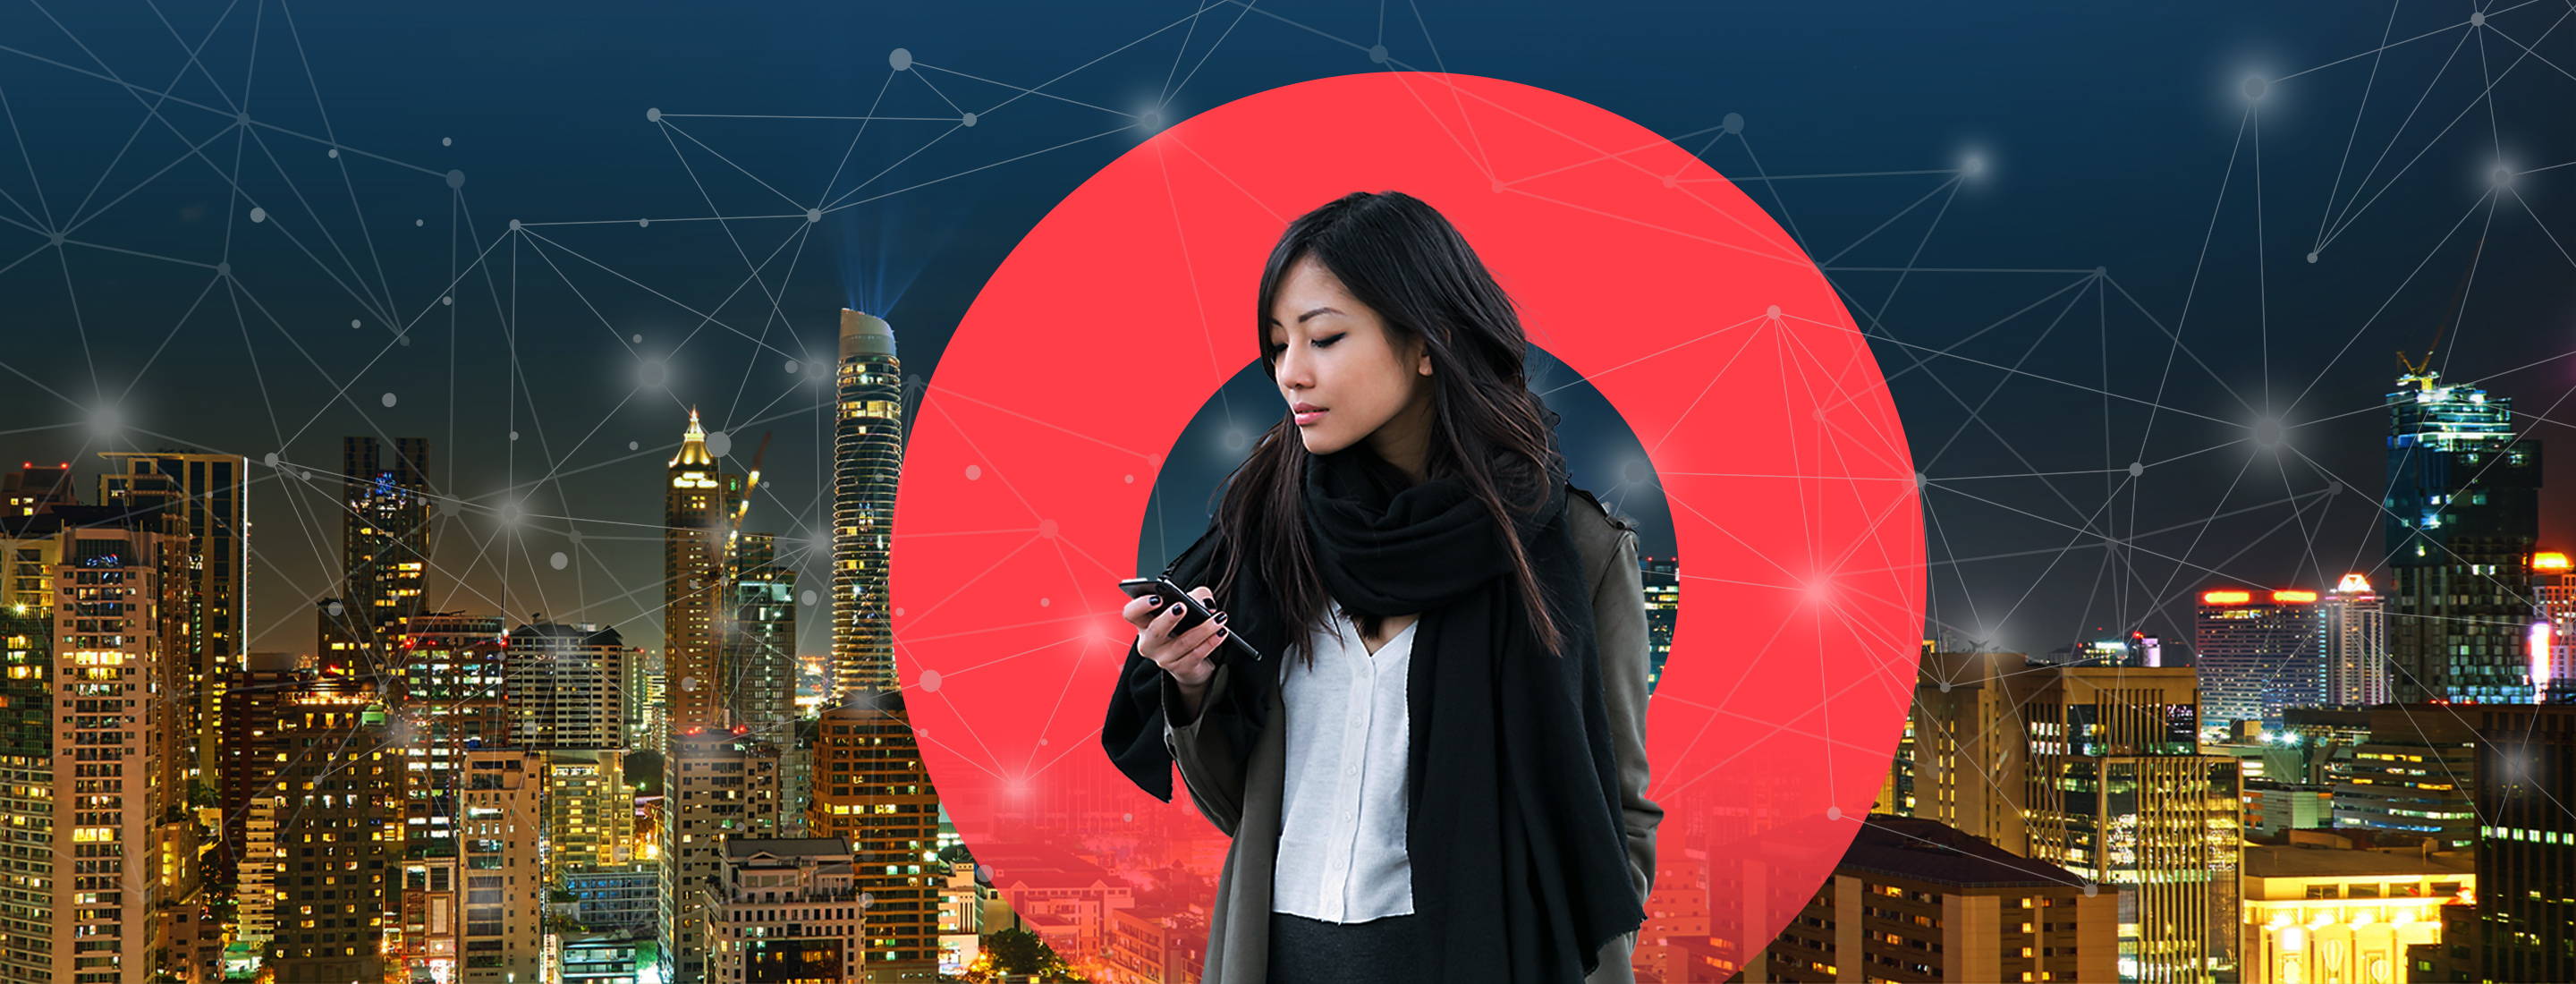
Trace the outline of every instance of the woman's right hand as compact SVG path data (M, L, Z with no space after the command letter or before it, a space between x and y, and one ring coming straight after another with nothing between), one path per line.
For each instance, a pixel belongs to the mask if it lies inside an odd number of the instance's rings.
M1218 616L1174 637L1170 632L1187 611L1184 603L1175 599L1146 596L1133 599L1121 610L1122 617L1139 630L1136 645L1139 653L1168 672L1185 692L1194 693L1208 686L1215 669L1210 657L1224 639L1223 613L1207 605ZM1213 597L1212 590L1202 585L1189 590L1205 606Z

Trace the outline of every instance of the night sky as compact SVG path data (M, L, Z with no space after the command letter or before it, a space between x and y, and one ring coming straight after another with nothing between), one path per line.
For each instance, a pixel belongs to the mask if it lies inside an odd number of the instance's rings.
M254 650L309 651L312 599L334 593L340 437L428 436L443 496L431 600L440 608L607 623L658 646L660 474L693 404L730 437L738 466L773 433L751 527L779 533L818 584L825 378L840 306L885 313L910 374L933 384L941 347L987 275L1057 199L1162 124L1280 84L1371 69L1374 42L1402 66L1504 77L1582 98L1684 141L1780 219L1828 269L1873 337L1925 475L1936 625L1998 647L2042 651L2103 627L2189 638L2187 596L2211 583L2315 587L2376 566L2383 396L2458 301L2434 364L2506 397L2549 448L2544 545L2576 547L2576 289L2576 12L2563 3L2066 5L1455 3L1131 4L688 5L656 2L343 7L243 2L23 6L0 12L0 460L78 461L90 497L100 449L186 446L242 452L254 461ZM1187 542L1233 447L1279 412L1265 379L1231 385L1176 447L1141 562ZM1541 366L1582 483L1648 521L1647 553L1671 549L1660 500L1616 414L1561 367ZM1115 350L1032 351L1112 382ZM1281 133L1282 152L1334 138L1329 133ZM823 619L805 618L804 651L824 651Z

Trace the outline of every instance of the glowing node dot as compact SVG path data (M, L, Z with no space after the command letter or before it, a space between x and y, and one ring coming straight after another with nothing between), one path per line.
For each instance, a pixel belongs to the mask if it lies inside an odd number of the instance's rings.
M1843 818L1843 811L1837 806L1832 807L1828 807L1825 813L1828 819L1838 821Z
M2469 23L2474 27L2482 27L2485 21L2485 14L2482 10L2470 14Z
M1041 598L1039 602L1041 607L1051 607L1051 598Z
M661 115L661 111L657 108L648 108L645 112L645 118L650 122L659 122Z
M814 590L808 589L801 593L800 601L804 605L811 606L817 603L818 599L818 595Z
M964 470L965 477L969 480L979 480L982 474L982 470L979 465L969 464Z
M441 142L441 146L452 146L453 142L452 138L446 137L442 137Z
M1777 305L1770 305L1766 310L1767 316L1775 319L1781 316L1781 308Z
M522 228L522 224L521 220L515 219L511 219L508 224L508 228L514 231L518 231Z
M1724 132L1730 134L1741 134L1744 123L1743 117L1737 113L1729 112L1723 117L1721 125Z
M380 397L380 401L383 406L387 408L395 407L397 400L397 395L392 392L386 392Z
M2312 251L2306 254L2305 258L2307 262L2313 264L2318 262L2319 253Z
M1918 471L1914 476L1914 486L1919 490L1926 488L1929 484L1928 474Z
M421 227L425 226L425 219L421 219L415 218L415 227Z
M1125 483L1132 484L1135 480L1135 476L1132 474L1125 474L1123 477Z
M217 263L216 270L219 276L229 276L231 272L231 268L228 262Z
M818 208L809 208L806 213L806 217L809 224L814 223L818 223L821 216L821 210Z
M905 608L898 607L893 610L893 614L897 616L903 616L905 613Z
M789 360L785 362L785 372L789 374L798 374L801 370L801 366L799 362L795 360Z
M451 169L445 176L446 182L451 189L457 189L462 187L466 179L464 172Z
M517 430L508 431L508 439L514 442L520 439L520 434Z
M1626 465L1623 474L1624 480L1631 484L1641 484L1647 481L1650 476L1650 470L1644 461L1633 461Z
M349 326L353 329L360 328L363 322L359 319L352 319Z
M1668 189L1677 188L1678 182L1675 177L1667 175L1661 178L1661 182L1662 186Z
M961 125L967 127L974 127L978 121L978 114L971 112L967 112L961 118Z
M888 58L889 65L895 71L909 71L912 66L912 56L908 49L898 47L891 51Z
M1059 531L1059 526L1057 521L1053 519L1042 519L1038 526L1039 536L1047 538L1053 538L1057 536Z
M263 207L253 207L249 213L250 220L254 223L260 223L265 221L267 214Z
M553 552L549 558L549 565L556 570L565 570L569 564L569 559L565 552Z
M1127 822L1133 822L1135 816L1131 813L1123 814L1123 819Z
M2142 462L2132 462L2127 468L2128 474L2133 478L2142 476L2146 468Z
M935 692L941 687L941 676L936 670L925 670L920 674L918 687L926 692Z
M338 150L335 148L327 151L327 155L329 158L336 159L340 156Z
M642 340L642 336L638 333L630 336L630 343L640 344Z
M442 296L441 301L442 305L447 306L453 306L453 300L452 295L449 296Z
M1039 738L1037 744L1042 747L1049 745L1049 740L1045 738Z
M635 451L640 450L640 442L636 441L630 441L628 446L630 451Z
M1376 44L1369 49L1368 54L1371 63L1383 64L1387 62L1389 58L1388 50L1384 44Z
M1491 190L1496 193L1500 193L1506 190L1506 183L1498 179L1491 182Z
M2086 897L2094 897L2098 895L2098 886L2093 884L2088 884L2084 886L2083 892Z
M1949 693L1951 690L1951 683L1948 681L1941 681L1938 688L1941 693Z
M2261 77L2249 77L2243 84L2243 91L2248 98L2260 99L2265 93L2268 84Z
M345 614L345 607L341 602L333 601L326 606L326 611L332 616L337 617Z
M263 458L263 462L267 467L274 468L278 465L279 457L276 452L267 452Z
M710 454L720 458L728 456L730 451L730 436L721 430L708 432L705 438L705 445Z

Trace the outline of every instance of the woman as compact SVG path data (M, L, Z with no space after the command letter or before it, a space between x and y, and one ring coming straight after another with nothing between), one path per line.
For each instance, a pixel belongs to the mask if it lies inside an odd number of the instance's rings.
M1228 482L1211 529L1165 573L1220 614L1175 637L1182 606L1173 598L1138 598L1122 612L1139 630L1102 732L1111 758L1143 788L1168 801L1175 762L1201 812L1235 839L1220 879L1203 979L1216 984L1304 984L1309 981L1575 982L1630 979L1627 957L1650 883L1656 806L1644 798L1645 631L1632 527L1568 484L1550 413L1526 387L1526 340L1512 305L1456 229L1419 199L1391 192L1350 194L1292 222L1268 260L1258 292L1263 358L1289 408ZM1238 633L1264 657L1216 656L1227 633Z

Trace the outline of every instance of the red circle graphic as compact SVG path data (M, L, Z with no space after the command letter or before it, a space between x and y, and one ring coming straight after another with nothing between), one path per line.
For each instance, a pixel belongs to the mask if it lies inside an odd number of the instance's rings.
M1672 509L1682 582L1678 633L1649 713L1652 796L1665 806L1650 923L1636 960L1645 979L1720 977L1777 933L1826 877L1878 796L1912 691L1923 617L1924 545L1911 456L1875 356L1819 269L1765 212L1693 155L1621 116L1546 90L1481 77L1391 72L1310 81L1243 98L1170 127L1123 155L1059 204L998 268L948 345L912 427L890 559L897 661L925 758L950 817L1009 891L1013 870L1102 870L1109 906L1206 903L1227 842L1181 799L1161 804L1113 770L1098 742L1103 708L1133 633L1115 614L1161 456L1219 385L1256 358L1253 298L1265 253L1292 217L1352 190L1402 189L1438 207L1461 229L1522 308L1533 341L1594 383L1645 443ZM1053 919L1075 961L1100 960L1108 932L1097 907Z

